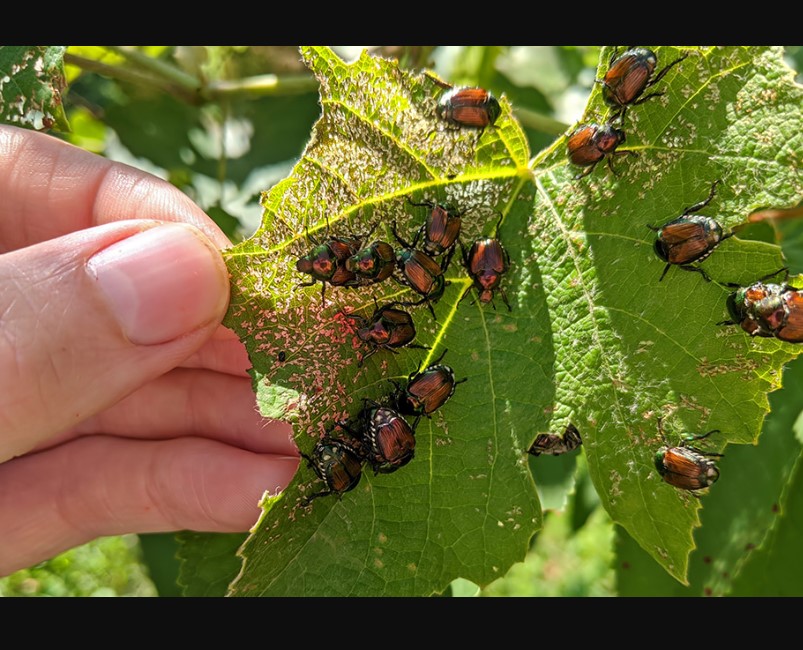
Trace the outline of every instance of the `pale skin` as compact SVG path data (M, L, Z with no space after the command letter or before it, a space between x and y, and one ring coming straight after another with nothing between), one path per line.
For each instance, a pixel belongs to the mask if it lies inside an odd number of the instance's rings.
M229 279L220 250L232 245L211 219L185 195L165 181L134 168L102 158L40 133L0 124L0 532L0 576L25 568L96 538L111 535L180 530L240 532L249 530L259 517L259 498L284 489L296 471L299 457L288 423L265 420L256 410L245 349L233 332L220 325L229 301Z

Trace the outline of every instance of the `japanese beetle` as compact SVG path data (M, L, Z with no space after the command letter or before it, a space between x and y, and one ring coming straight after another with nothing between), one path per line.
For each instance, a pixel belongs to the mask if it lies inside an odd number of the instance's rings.
M415 429L422 414L429 418L433 412L442 406L453 395L457 384L465 382L467 378L456 381L452 368L440 363L446 353L445 349L440 357L432 364L422 371L420 368L408 376L406 385L403 389L396 381L390 380L397 389L390 399L396 409L402 414L416 416L413 426Z
M420 231L423 235L422 251L433 258L447 251L451 255L460 232L462 223L462 216L451 210L446 206L430 201L425 201L421 203L414 203L408 197L408 201L412 206L429 207L429 213Z
M542 454L551 455L558 455L575 450L582 444L582 440L577 429L573 424L569 423L565 429L562 436L550 433L542 433L537 436L527 451L530 454L537 457Z
M711 457L722 457L722 454L703 451L688 444L694 441L703 439L720 430L716 429L700 435L685 434L679 446L669 446L664 439L665 445L659 448L654 457L654 464L664 481L677 488L693 491L707 488L719 479L719 469ZM660 417L658 423L659 433L664 436Z
M713 183L709 195L705 200L687 208L679 217L659 227L647 224L648 228L658 233L654 246L654 250L657 256L666 263L659 281L663 279L670 267L676 265L685 270L700 273L707 282L711 279L703 269L690 264L705 260L723 240L733 236L734 232L725 232L719 223L712 218L691 213L708 205L715 195L719 180Z
M657 56L652 50L645 48L632 48L617 57L617 49L612 52L608 69L603 79L594 80L603 85L602 96L606 104L616 110L615 115L622 116L628 106L640 104L654 97L663 95L663 92L655 92L642 96L643 92L661 80L671 68L686 58L688 54L684 54L666 66L658 74L653 75L657 66Z
M412 244L408 243L398 235L394 221L392 228L394 236L403 248L397 252L397 267L402 275L402 280L397 280L422 296L421 300L411 303L402 302L403 305L418 305L426 302L434 320L437 320L432 303L442 297L447 283L443 275L449 259L445 257L440 265L430 256L419 250L415 249L420 233L418 232Z
M355 314L343 314L346 318L355 320L360 324L357 335L360 340L371 346L371 350L362 357L358 363L359 367L368 358L380 349L385 349L397 354L397 348L406 347L429 349L428 346L411 343L417 334L412 317L409 313L403 310L394 308L397 303L388 303L380 307L376 306L375 310L369 320Z
M355 274L358 284L371 284L380 282L391 276L395 267L396 257L395 252L391 245L383 241L374 241L367 247L360 250L345 260L345 267L347 271Z
M505 293L500 284L503 276L508 270L510 266L510 261L508 253L497 238L486 238L475 241L468 252L461 246L464 265L473 282L461 296L460 301L464 298L473 286L477 289L479 301L484 304L491 302L495 310L493 300L494 292L498 290L509 310L512 310Z
M315 498L333 493L340 496L344 493L353 489L360 481L364 459L346 442L336 438L326 437L318 442L314 448L311 456L301 453L300 455L307 460L308 465L325 484L327 489L311 495L305 498L305 505Z
M480 129L480 134L487 126L493 126L501 114L501 107L497 99L488 91L479 87L456 87L441 80L426 71L424 75L440 87L448 90L440 98L436 107L436 115L454 126Z
M788 276L788 269L784 268L747 287L738 287L728 298L727 307L732 320L719 322L720 325L738 324L752 336L774 337L787 342L798 343L803 342L803 297L798 289L787 284ZM786 273L783 284L763 283L768 279L782 272Z
M436 108L436 112L439 117L454 125L465 127L483 129L494 124L501 114L501 108L497 99L487 90L477 87L454 87L441 97Z
M347 422L338 423L353 435L359 436L365 459L371 464L375 473L391 473L410 462L414 456L415 444L414 430L404 418L395 410L366 398L363 408L358 416L358 430L354 430Z
M755 306L765 301L774 296L780 296L785 286L774 284L764 284L764 280L777 274L774 273L747 287L731 284L727 285L737 289L729 295L726 304L731 320L720 321L717 325L740 325L742 329L752 336L773 337L773 332L761 325L757 318Z
M308 274L312 277L311 281L299 284L299 286L311 286L320 281L322 285L322 299L325 305L325 289L327 283L333 286L355 286L359 283L356 274L346 269L345 262L348 258L356 254L360 248L362 239L358 237L331 237L322 243L317 243L313 238L308 236L315 246L307 254L300 257L296 262L296 269L300 272Z
M758 321L759 327L769 332L776 338L783 341L794 343L803 343L803 297L798 290L791 287L784 287L780 293L773 291L765 298L756 303L753 308L754 318Z
M594 123L581 125L571 133L567 140L568 157L573 164L588 168L574 176L575 180L582 178L591 173L599 162L606 158L608 166L613 174L617 175L613 165L614 156L628 155L637 156L637 152L629 150L617 151L617 147L625 141L625 132L609 123L601 125Z

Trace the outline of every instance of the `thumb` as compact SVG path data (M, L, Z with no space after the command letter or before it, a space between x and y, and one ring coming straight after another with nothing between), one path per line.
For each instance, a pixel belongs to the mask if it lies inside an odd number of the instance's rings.
M199 230L190 225L139 220L117 222L81 231L0 255L0 462L26 452L41 442L113 404L149 380L167 372L200 347L213 334L225 312L229 298L228 273L219 251Z

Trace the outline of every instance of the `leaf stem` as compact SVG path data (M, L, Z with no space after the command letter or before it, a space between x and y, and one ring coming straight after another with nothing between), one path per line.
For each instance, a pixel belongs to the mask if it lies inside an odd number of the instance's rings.
M64 53L64 62L70 65L74 65L84 70L97 73L106 76L134 83L150 85L164 86L162 80L136 70L113 65L106 64L96 60L87 58L69 53Z
M290 95L301 94L317 90L319 83L313 76L304 74L296 75L278 76L274 74L265 74L234 80L221 80L211 81L202 91L204 96L211 99L244 95L248 98L254 98L263 96Z
M74 65L84 70L96 73L114 79L151 87L156 87L168 92L193 105L198 104L198 97L196 92L188 92L186 88L171 83L163 78L157 77L142 71L118 65L111 65L95 60L68 53L64 54L64 63Z
M173 65L156 58L150 57L132 48L119 46L102 46L106 49L122 56L131 62L187 90L194 92L198 92L202 85L200 80Z

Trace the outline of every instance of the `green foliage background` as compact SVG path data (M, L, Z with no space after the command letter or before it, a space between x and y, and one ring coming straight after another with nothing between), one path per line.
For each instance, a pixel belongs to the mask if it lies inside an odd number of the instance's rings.
M479 207L487 200L505 216L499 231L515 262L506 285L515 310L485 310L456 302L466 283L464 273L452 268L450 288L436 309L443 323L423 326L423 341L449 347L449 362L468 379L438 419L419 428L416 460L394 476L370 477L341 501L319 500L305 526L287 532L338 547L335 578L316 581L328 593L506 594L506 581L530 567L549 579L525 582L537 593L590 594L778 593L791 590L783 570L767 568L795 561L787 550L794 528L799 447L790 429L800 412L795 363L787 363L783 390L765 395L780 384L779 371L798 351L774 341L746 341L740 331L712 330L724 316L725 282L748 282L781 266L779 251L761 242L780 243L794 272L802 230L791 220L746 230L724 243L704 265L715 283L672 269L662 284L646 223L663 223L705 196L713 178L724 181L709 209L727 226L741 225L756 208L794 206L800 199L800 90L781 61L781 48L702 48L661 82L667 95L628 112L628 146L641 154L618 162L618 178L602 167L586 180L575 182L560 139L572 120L559 121L558 104L576 91L589 119L604 119L606 111L592 78L598 60L606 66L609 49L467 47L439 71L452 82L484 85L507 100L499 129L485 134L473 159L474 136L444 132L424 113L422 123L467 151L458 169L415 178L386 147L434 154L438 146L416 144L415 134L403 125L379 147L380 171L398 175L398 190L362 186L356 200L343 202L342 214L356 230L383 210L412 222L421 218L393 201L411 188L426 196L458 196ZM66 73L72 84L66 96L72 141L110 156L121 152L171 179L214 215L236 241L258 227L251 217L265 189L266 215L280 214L299 234L322 226L316 201L332 198L325 190L287 211L288 177L323 180L295 157L315 158L317 150L305 142L319 114L317 83L288 51L275 48L262 60L252 48L155 48L136 52L205 82L199 99L186 76L160 74L125 48L67 48L67 61L117 66L116 74ZM481 468L489 435L466 424L485 421L496 430L491 470L499 475L486 489L500 509L534 508L513 545L489 516L457 560L417 568L418 583L404 579L405 553L424 559L453 547L433 533L408 527L464 508L463 525L472 530L471 497L438 489L438 471L445 485L461 470L439 442L466 446L459 458L470 474ZM658 440L654 418L667 415L675 431L720 428L729 444L721 464L722 480L699 502L658 481L650 461ZM240 568L230 555L243 536L185 536L182 543L184 593L220 595ZM440 48L405 48L399 53L402 86L389 69L370 73L371 61L362 64L378 105L399 106L408 91L412 110L433 95L433 85L414 75ZM374 396L383 377L404 377L425 357L412 354L403 359L375 359L337 404L345 410L364 395ZM560 458L529 458L521 452L538 430L560 431L570 419L584 433L584 451ZM290 286L298 276L275 274L288 262L260 260L259 234L236 250L259 268L232 266L236 274ZM288 593L270 573L269 554L250 551L245 544L246 570L237 583L259 593ZM579 584L560 583L562 572L543 564L550 544L593 559ZM386 571L361 570L357 557L376 557L376 540L367 533L385 526L411 537L382 557ZM246 337L258 382L287 383L291 367L276 371L272 343L260 350ZM277 69L288 94L266 90L259 98L222 82ZM320 79L339 79L345 70L320 47L305 56ZM362 109L366 97L332 87L323 112ZM323 401L298 430L301 449L312 448L311 426L334 405ZM329 574L321 551L303 559L311 578ZM490 209L468 219L469 231L481 232L494 224ZM319 305L319 289L296 293L298 306ZM302 469L283 500L311 484ZM288 393L267 393L270 404L284 409ZM658 48L661 62L675 58L677 49ZM269 500L268 518L289 505ZM498 172L513 161L512 186ZM324 72L315 60L331 60L334 72ZM276 234L277 223L268 219L261 232ZM288 585L299 585L291 569L282 572ZM252 549L267 539L258 532L250 540ZM486 340L490 343L473 350L466 340ZM350 571L374 580L349 582ZM726 482L728 476L746 476L754 480ZM367 113L369 126L383 117ZM771 410L759 439L764 412ZM287 249L296 255L303 240Z

